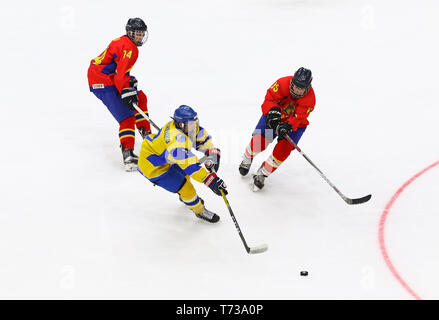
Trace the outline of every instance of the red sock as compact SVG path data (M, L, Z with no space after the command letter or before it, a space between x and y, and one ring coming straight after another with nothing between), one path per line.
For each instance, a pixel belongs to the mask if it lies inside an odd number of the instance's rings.
M126 119L119 123L120 124L119 135L121 146L122 144L125 149L134 149L135 137L135 117L133 116Z
M268 139L266 139L263 135L257 134L252 137L252 138L248 146L246 147L245 154L248 158L252 158L262 151L264 151L269 144L270 143Z
M149 122L139 113L135 110L136 127L139 128L144 127L146 132L147 131L151 131L151 127ZM147 106L147 97L144 92L141 89L138 93L138 105L141 110L148 116L149 116Z
M280 140L276 145L273 150L272 155L264 162L263 167L263 174L267 176L275 171L288 157L293 149L292 145L286 140Z

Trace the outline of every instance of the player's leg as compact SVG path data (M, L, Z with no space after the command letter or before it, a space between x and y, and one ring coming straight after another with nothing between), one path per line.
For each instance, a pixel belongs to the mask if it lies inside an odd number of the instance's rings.
M245 176L249 172L252 162L255 156L259 153L265 150L268 145L273 141L274 135L273 130L266 128L266 116L262 115L252 135L252 138L250 142L247 146L243 155L243 159L239 167L240 175Z
M125 106L122 102L120 95L114 85L100 90L96 90L94 93L106 106L115 119L119 122L119 132L120 146L122 150L123 159L126 171L132 171L136 170L138 158L133 152L135 140L135 121L134 112Z
M142 137L143 138L144 138L151 133L151 126L149 122L137 111L135 111L136 125L137 128ZM149 116L148 112L147 103L147 97L145 93L141 90L139 91L138 92L138 105L141 110L148 116Z
M180 199L188 208L194 212L197 217L212 223L218 222L221 219L218 215L206 209L202 200L196 193L195 189L191 182L189 177L187 176L185 182L178 192Z
M170 192L178 194L182 202L198 217L212 223L218 222L220 217L206 209L202 200L197 194L195 189L191 182L189 177L185 173L179 166L174 164L170 167L168 171L157 180L151 180L152 182Z
M122 152L125 169L127 171L133 171L137 170L138 156L134 154L135 134L134 127L135 129L135 118L136 117L132 116L126 119L125 119L119 123L119 134L120 144Z
M186 179L186 181L178 192L180 200L184 203L187 208L191 210L196 214L200 214L204 209L204 205L202 200L196 193L195 189L190 181L191 180Z
M135 125L135 120L134 116L127 118L120 122L119 125L119 137L121 146L125 149L134 149L135 139L135 133L134 129Z
M258 189L262 189L264 185L265 179L271 174L288 158L290 154L293 149L293 147L287 140L283 139L279 139L271 154L266 161L264 161L253 178L254 178L254 184ZM299 128L295 131L292 131L289 135L292 140L297 144L298 143L306 128Z

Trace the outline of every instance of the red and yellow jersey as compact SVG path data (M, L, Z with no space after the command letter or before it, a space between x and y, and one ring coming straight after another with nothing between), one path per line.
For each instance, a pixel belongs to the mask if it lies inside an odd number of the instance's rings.
M314 92L312 86L304 97L298 98L292 98L289 88L292 76L287 76L277 80L267 91L264 102L262 105L262 111L265 116L271 108L276 107L281 108L282 114L282 122L289 122L293 127L294 131L301 127L305 127L309 125L309 121L307 119L308 115L313 111L316 101Z
M88 71L88 78L90 90L103 88L107 86L115 86L120 93L123 88L129 87L129 83L130 77L129 73L138 58L138 47L125 35L112 41L102 54L91 61Z

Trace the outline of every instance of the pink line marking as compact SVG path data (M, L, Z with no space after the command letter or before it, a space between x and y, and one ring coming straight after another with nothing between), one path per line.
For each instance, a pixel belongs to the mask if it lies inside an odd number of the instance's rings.
M383 212L379 223L379 241L381 252L387 265L391 272L398 281L414 298L418 300L422 300L420 296L414 291L400 275L396 269L390 258L386 248L385 239L385 224L390 210L397 199L406 188L419 177L435 166L439 165L439 160L421 171L415 175L401 186L391 199L387 204Z

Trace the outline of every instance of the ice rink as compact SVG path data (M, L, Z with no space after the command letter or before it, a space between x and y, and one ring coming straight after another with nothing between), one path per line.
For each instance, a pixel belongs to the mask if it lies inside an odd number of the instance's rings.
M439 191L438 58L439 3L434 0L405 1L387 0L252 0L128 1L25 1L1 2L0 7L2 38L1 62L2 138L0 165L0 299L439 299L439 231L439 208L436 197ZM193 183L209 209L221 216L220 223L213 225L200 220L180 203L177 196L153 185L138 173L123 172L117 122L88 88L87 71L90 61L101 53L112 40L124 34L127 19L140 16L148 24L149 40L139 51L139 58L131 73L148 96L149 116L162 126L181 103L192 106L222 152L219 174L227 183L231 205L249 246L267 243L270 249L261 255L247 255L224 202L202 184ZM260 115L265 92L280 77L290 75L301 66L312 69L317 103L309 118L310 124L298 145L345 195L356 198L371 193L371 201L354 207L344 203L297 151L266 181L265 189L256 194L249 189L250 177L242 178L237 169ZM251 173L268 157L273 146L256 158ZM139 151L141 139L137 134L135 152ZM310 273L307 277L299 276L304 269Z

